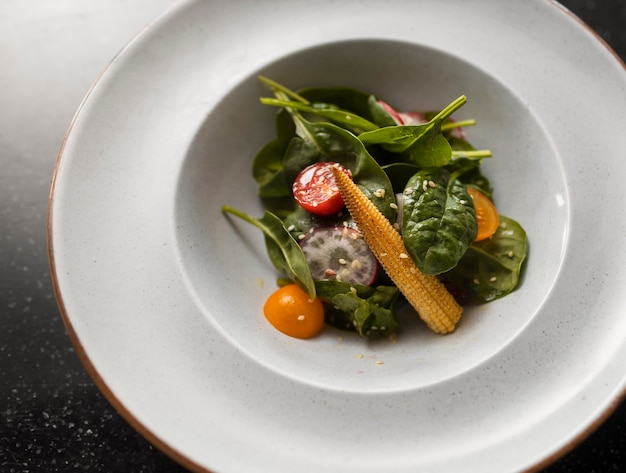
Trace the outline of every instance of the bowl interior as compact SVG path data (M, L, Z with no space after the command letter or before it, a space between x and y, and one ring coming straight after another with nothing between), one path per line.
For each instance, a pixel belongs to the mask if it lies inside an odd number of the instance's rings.
M265 299L276 287L277 274L266 256L262 233L245 223L224 217L219 208L226 203L258 217L263 213L251 172L252 161L259 148L274 137L274 109L260 104L259 97L271 95L252 75L228 91L207 117L190 146L179 179L176 200L177 241L181 267L190 293L210 323L215 325L228 340L251 357L286 376L332 389L371 392L422 388L469 370L498 352L540 314L561 266L568 225L568 197L560 160L541 122L523 100L497 80L497 71L482 71L461 59L429 47L386 40L355 40L321 45L282 57L257 72L295 89L315 85L346 86L370 92L405 110L440 109L460 95L467 95L468 103L454 115L456 119L475 118L478 126L468 129L468 139L475 147L492 149L493 157L482 166L494 187L498 211L519 221L527 231L531 248L522 283L516 291L501 300L467 309L455 333L444 336L434 335L410 311L400 314L402 329L395 341L387 339L369 342L349 333L327 328L320 337L304 341L287 337L270 327L261 313Z

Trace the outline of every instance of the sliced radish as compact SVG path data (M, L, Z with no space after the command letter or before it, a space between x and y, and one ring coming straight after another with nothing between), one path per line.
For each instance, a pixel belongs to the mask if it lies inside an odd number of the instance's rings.
M352 284L372 285L378 276L378 263L362 236L357 230L347 227L334 226L336 227L322 227L314 229L301 240L300 244L310 267L314 280L336 280Z
M419 125L424 124L428 122L428 120L424 114L417 112L397 112L403 124L408 125Z

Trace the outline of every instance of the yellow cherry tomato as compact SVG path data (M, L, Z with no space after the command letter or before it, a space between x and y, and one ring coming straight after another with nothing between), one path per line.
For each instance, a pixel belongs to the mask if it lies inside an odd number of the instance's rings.
M474 241L480 241L491 237L497 230L499 223L498 211L490 199L481 192L474 188L468 187L467 190L470 196L472 197L474 204L478 226L478 232Z
M324 306L319 298L311 300L305 291L295 284L289 284L277 290L269 296L263 308L264 314L269 323L284 334L296 338L310 338L318 334L324 328Z

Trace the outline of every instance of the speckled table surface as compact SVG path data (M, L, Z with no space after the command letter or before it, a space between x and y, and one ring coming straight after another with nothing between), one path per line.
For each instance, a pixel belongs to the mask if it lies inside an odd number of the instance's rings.
M107 63L133 35L168 6L173 0L48 0L3 0L0 4L0 160L0 387L0 472L181 472L186 471L148 443L115 412L91 380L74 352L61 320L53 294L47 261L46 230L47 199L56 156L68 124L87 89ZM595 472L602 473L626 471L626 405L622 404L595 432L572 451L544 471L551 473ZM626 59L626 0L563 0L564 4L594 29L622 58Z

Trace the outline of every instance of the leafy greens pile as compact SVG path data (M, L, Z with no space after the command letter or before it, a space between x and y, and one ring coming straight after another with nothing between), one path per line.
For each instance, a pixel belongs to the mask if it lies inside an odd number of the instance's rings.
M504 296L516 288L527 252L527 239L523 228L513 219L500 215L497 232L486 240L474 241L477 229L476 212L467 188L472 186L491 198L493 190L489 181L480 171L482 160L491 156L488 150L477 150L465 139L460 127L474 124L473 119L455 123L450 116L467 101L462 95L439 112L425 112L423 123L399 124L393 109L373 95L349 88L316 87L293 91L265 77L259 77L273 92L274 97L261 98L261 103L278 108L275 121L276 137L259 151L254 160L252 174L258 185L258 193L266 207L264 217L256 218L226 205L223 211L240 217L264 232L268 255L273 264L289 281L296 282L312 297L320 297L327 307L326 320L331 325L356 331L361 336L385 335L397 331L398 327L394 312L403 299L385 274L381 274L372 286L350 284L335 280L314 280L298 240L313 228L354 224L348 214L326 217L315 216L295 204L291 185L300 171L315 162L336 162L350 170L353 180L388 220L398 226L407 249L421 271L433 275L486 303Z

